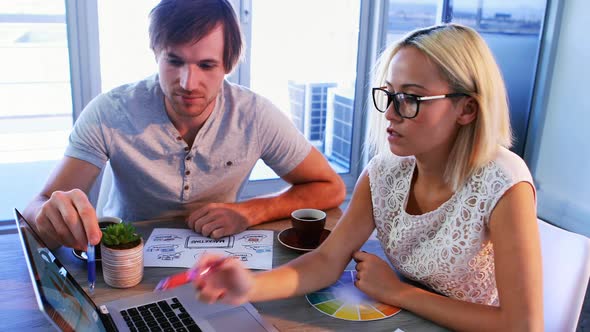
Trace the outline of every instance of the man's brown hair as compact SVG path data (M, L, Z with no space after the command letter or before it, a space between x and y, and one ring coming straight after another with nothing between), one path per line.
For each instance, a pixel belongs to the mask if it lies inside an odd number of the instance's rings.
M230 3L226 0L163 0L155 6L149 14L150 20L149 30L150 46L155 53L169 45L178 45L193 42L197 42L209 33L220 23L223 28L224 41L223 64L226 72L230 73L239 60L242 51L243 43L240 28L234 11Z

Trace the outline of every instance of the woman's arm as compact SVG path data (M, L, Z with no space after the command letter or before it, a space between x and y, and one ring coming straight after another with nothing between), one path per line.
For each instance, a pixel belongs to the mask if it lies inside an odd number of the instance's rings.
M364 171L358 180L348 208L330 235L318 249L301 256L285 265L271 271L260 273L255 276L255 283L248 297L252 301L263 301L273 299L305 294L330 285L336 281L352 258L352 254L356 251L366 242L374 228L370 190L368 175Z
M382 301L400 307L453 330L464 331L543 331L543 325L541 251L535 211L534 194L530 184L523 182L517 184L505 193L496 206L490 218L491 241L494 247L496 280L500 302L500 307L488 306L452 299L403 283L396 277L388 276L387 287L378 298Z
M238 268L238 262L230 261L208 274L206 278L194 280L196 287L200 289L199 298L203 301L210 302L221 301L235 304L247 301L264 301L305 294L329 285L336 281L351 259L353 253L361 247L369 237L374 228L368 176L363 172L357 183L349 206L328 238L322 243L318 249L303 255L285 265L269 271L253 274L243 268ZM214 258L209 258L198 264L206 264Z

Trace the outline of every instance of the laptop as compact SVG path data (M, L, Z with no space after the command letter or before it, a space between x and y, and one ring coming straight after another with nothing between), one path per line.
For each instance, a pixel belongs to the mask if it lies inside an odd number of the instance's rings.
M17 224L20 238L39 308L56 328L63 331L251 331L256 332L277 331L273 326L264 321L256 309L249 303L238 306L232 306L220 304L206 304L198 301L195 296L195 290L191 284L160 292L151 292L141 295L123 298L97 306L59 260L36 233L27 220L15 209L15 220Z

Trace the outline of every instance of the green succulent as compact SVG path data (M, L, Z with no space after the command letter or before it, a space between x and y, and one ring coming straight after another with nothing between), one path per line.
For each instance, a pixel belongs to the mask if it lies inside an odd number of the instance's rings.
M133 247L134 242L138 242L140 240L140 236L136 232L136 230L134 226L128 223L119 223L110 225L102 231L102 243L109 247Z

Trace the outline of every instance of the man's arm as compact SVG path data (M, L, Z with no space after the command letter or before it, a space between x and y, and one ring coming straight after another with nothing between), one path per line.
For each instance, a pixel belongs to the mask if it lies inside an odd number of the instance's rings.
M223 203L211 203L193 212L187 219L188 227L204 235L216 238L240 232L251 226L270 221L288 217L293 210L304 208L329 209L339 206L345 198L346 190L344 183L340 177L331 167L323 155L317 149L312 148L308 155L290 172L281 178L292 185L288 190L273 196L252 199L245 201L231 204Z
M249 212L249 218L252 222L251 226L269 221L288 217L292 211L302 208L312 208L324 210L337 207L344 201L346 194L346 189L344 183L340 177L331 167L323 155L317 149L313 148L303 161L290 172L281 178L292 185L289 189L273 197L259 198L252 199L241 203L246 207Z
M36 195L23 212L26 219L34 223L37 230L50 247L55 247L63 245L79 249L85 249L88 242L98 244L101 235L95 211L88 199L87 195L100 172L99 168L88 162L65 156L49 177L42 191Z

